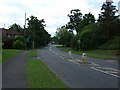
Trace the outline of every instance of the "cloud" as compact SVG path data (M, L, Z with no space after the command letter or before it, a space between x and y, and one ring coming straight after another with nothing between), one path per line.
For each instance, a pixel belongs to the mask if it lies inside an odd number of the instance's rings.
M44 19L46 24L46 28L45 28L50 34L54 35L56 28L57 28L66 24L69 22L69 18L67 16L73 8L74 9L80 9L83 14L89 13L90 12L95 15L96 19L98 18L98 14L100 13L100 9L103 2L105 2L105 0L0 0L0 7L2 10L1 14L0 15L0 27L3 27L4 23L6 24L6 28L13 24L14 23L20 24L23 28L24 22L24 15L25 11L27 13L27 17L30 17L32 15L38 17L39 20ZM117 2L117 0L113 0L116 2Z

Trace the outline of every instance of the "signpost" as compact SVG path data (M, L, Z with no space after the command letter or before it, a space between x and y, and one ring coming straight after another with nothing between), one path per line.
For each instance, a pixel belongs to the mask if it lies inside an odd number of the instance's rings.
M77 42L79 46L79 50L80 50L80 46L81 40L79 39L78 38Z

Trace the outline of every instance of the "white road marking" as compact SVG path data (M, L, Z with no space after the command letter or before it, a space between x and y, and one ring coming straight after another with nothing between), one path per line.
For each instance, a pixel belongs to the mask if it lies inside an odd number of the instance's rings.
M118 76L111 73L114 73L118 73L116 72L115 71L118 71L117 69L104 67L98 67L100 68L104 68L114 70L114 71L114 72L113 72L113 71L106 71L100 70L96 68L95 67L100 65L92 62L91 61L91 65L95 65L96 66L94 67L90 67L90 68L95 70L98 71L111 75L115 77L119 77L120 79L120 76ZM65 59L64 57L66 56L62 54L60 54L52 50L50 46L49 50L60 57L60 58ZM82 65L76 62L71 59L67 59L70 61L78 65Z
M115 77L119 77L120 79L120 76L115 75L107 71L100 70L94 67L89 67L91 68L97 71L98 71L111 75Z

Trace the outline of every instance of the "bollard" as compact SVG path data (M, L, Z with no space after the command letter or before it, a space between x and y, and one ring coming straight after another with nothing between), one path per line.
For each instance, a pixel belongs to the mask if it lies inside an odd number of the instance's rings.
M83 53L82 56L82 60L85 61L86 61L87 57L86 59L86 53Z
M70 58L71 56L71 51L68 52L69 56Z

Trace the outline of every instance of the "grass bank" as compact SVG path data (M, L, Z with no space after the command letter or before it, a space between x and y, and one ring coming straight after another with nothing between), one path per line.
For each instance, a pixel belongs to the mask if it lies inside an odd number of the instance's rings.
M2 52L2 63L3 63L11 58L17 54L23 51L23 50L10 49L3 49Z
M27 59L26 64L27 77L29 88L66 88L67 86L59 79L47 68L43 62L37 59L33 59L35 60L28 60Z
M37 50L33 50L27 54L29 55L27 56L32 57L36 57L37 55Z
M72 51L72 53L80 55L82 55L83 51L84 52L86 53L88 57L91 57L99 59L117 59L118 57L116 54L117 51L115 50L90 50L86 51L80 50L81 51L76 51L71 48L59 46L55 46L58 48L62 51L66 52L71 51Z

